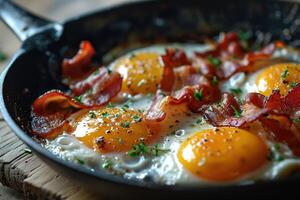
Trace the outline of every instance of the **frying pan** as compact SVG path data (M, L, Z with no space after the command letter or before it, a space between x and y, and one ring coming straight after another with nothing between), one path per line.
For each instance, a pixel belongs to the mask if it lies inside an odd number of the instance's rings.
M93 172L85 168L58 158L40 146L40 144L32 139L29 134L30 128L30 109L33 100L46 91L54 88L66 90L65 86L60 83L60 64L63 57L71 57L76 51L81 40L91 40L97 51L96 60L100 63L105 63L128 50L154 43L177 42L200 42L207 36L215 36L221 31L244 30L251 32L256 44L265 44L276 39L282 40L292 46L299 47L300 43L300 18L299 3L293 2L252 0L236 1L232 0L220 1L214 0L204 1L192 0L188 1L184 0L147 1L124 4L82 16L77 17L62 23L51 22L27 12L20 7L7 0L0 0L0 15L2 19L15 33L23 43L21 47L11 60L1 76L1 93L0 104L3 117L17 136L33 150L35 154L56 170L63 174L68 176L86 186L92 190L111 197L118 197L134 199L145 199L164 198L183 199L199 197L205 199L217 199L265 197L293 195L296 199L299 194L296 186L300 184L300 177L296 175L280 181L269 181L254 183L246 183L238 185L202 186L193 185L183 186L179 185L169 186L131 181L102 172Z

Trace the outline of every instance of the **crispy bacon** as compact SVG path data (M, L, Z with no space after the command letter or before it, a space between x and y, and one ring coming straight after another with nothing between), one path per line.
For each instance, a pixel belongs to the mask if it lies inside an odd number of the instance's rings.
M32 107L32 132L37 135L41 137L52 137L65 128L68 123L65 121L68 116L80 109L89 108L93 108L101 106L105 104L119 92L121 88L122 81L121 77L119 73L113 73L109 74L107 69L100 69L98 74L91 75L96 77L91 77L85 81L79 82L73 86L74 94L78 94L81 96L68 95L62 92L57 90L53 90L46 93L35 100Z
M175 82L175 77L174 68L177 67L184 65L190 65L190 63L184 51L175 49L166 49L166 54L162 56L162 58L164 65L164 69L162 78L160 83L160 87L163 91L167 92L171 92L174 86Z
M68 95L58 90L51 90L42 95L33 102L32 109L33 113L34 113L39 116L44 116L53 114L58 112L65 111L69 111L73 109L80 109L84 107L84 105L83 105L72 98Z
M255 120L261 116L267 113L267 109L262 109L252 104L247 104L247 103L241 106L239 105L237 101L232 94L224 93L226 94L223 94L222 102L218 104L209 106L204 108L204 118L208 120L212 125L217 126L231 126L240 127L247 123L251 122ZM242 113L242 116L238 115Z
M95 51L92 45L89 41L82 41L80 45L80 49L74 57L70 59L64 59L62 65L62 76L63 78L67 78L73 80L77 80L81 79L91 72L92 68L91 67L91 58L95 55Z
M218 126L241 126L248 122L251 122L259 118L263 115L268 113L269 114L291 116L296 112L300 110L300 100L299 102L300 94L300 84L290 91L285 97L281 97L279 91L275 91L267 98L260 94L256 93L251 93L246 96L245 104L239 105L233 96L229 94L225 93L222 100L221 104L211 106L210 109L206 108L204 115L213 125ZM236 110L237 112L242 111L241 116L234 116L234 112L230 112L226 111L231 108Z
M66 120L67 116L68 117L77 110L83 108L84 106L62 92L57 90L53 90L48 92L47 92L35 100L32 107L32 122L31 120L32 133L40 137L45 138L51 138L56 136L69 126Z
M162 111L161 106L162 102L165 97L165 94L160 91L157 91L157 93L154 98L152 103L146 114L146 120L151 121L159 122L165 119L166 115L166 113Z
M234 74L238 72L247 72L257 70L257 68L267 66L269 62L270 64L273 63L271 56L275 49L285 46L282 42L278 41L270 44L258 51L254 52L247 52L243 50L242 45L237 33L233 32L229 32L229 33L221 35L220 39L213 50L207 51L203 53L197 52L195 53L197 58L196 62L198 63L200 72L207 77L211 78L214 76L218 77L218 79L228 79ZM218 65L211 63L210 59L215 59L219 60Z
M269 118L261 118L260 121L265 129L272 133L274 138L276 141L286 143L296 156L300 156L300 134L299 130L295 129L291 124L288 127L284 126L284 124L279 121L275 119ZM286 119L287 121L289 120L287 119Z
M232 95L224 93L222 102L219 104L204 108L204 116L209 122L215 126L230 126L241 127L248 123L258 120L262 123L263 127L268 131L272 133L277 141L285 142L293 151L296 155L300 155L300 131L297 125L293 123L293 119L300 110L300 105L299 101L300 95L300 83L284 97L280 97L279 91L274 91L268 98L258 93L251 93L247 96L244 104L240 106ZM273 117L274 115L282 117L288 121L288 124L292 124L292 126L285 126Z
M96 78L87 79L87 80L80 83L80 81L77 86L72 89L78 89L82 86L85 86L84 94L82 94L82 102L85 106L92 107L105 105L107 103L115 96L116 96L121 89L122 85L122 78L120 74L116 72L108 72L106 69L106 72L102 73L100 69L99 74L100 75L93 75L91 76L96 76Z
M42 138L54 138L60 134L64 131L72 130L67 120L65 120L69 115L65 113L57 113L45 116L38 116L33 113L32 115L32 119L31 124L32 134L36 135Z
M175 95L168 96L168 103L171 105L178 105L187 103L186 104L190 111L195 112L200 112L203 105L213 103L219 100L221 95L219 88L212 85L205 81L205 83L197 85L191 86L186 86L174 94ZM151 106L146 115L146 119L151 120L161 121L165 118L166 114L161 110L161 105L163 100L164 101L166 97L166 95L160 91L158 91ZM195 95L197 92L199 96Z

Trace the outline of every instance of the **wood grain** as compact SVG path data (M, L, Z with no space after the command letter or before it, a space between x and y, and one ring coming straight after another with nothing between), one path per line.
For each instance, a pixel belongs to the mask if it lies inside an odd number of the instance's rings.
M9 128L0 116L0 182L4 185L21 192L25 199L46 199L65 200L104 199L94 194L73 181L63 177L49 167L33 154L27 151L28 147L19 140ZM2 197L6 200L6 195Z

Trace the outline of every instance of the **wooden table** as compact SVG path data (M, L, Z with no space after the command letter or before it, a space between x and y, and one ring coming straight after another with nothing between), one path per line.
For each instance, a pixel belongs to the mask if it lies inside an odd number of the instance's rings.
M60 175L54 171L38 158L14 135L1 116L0 117L0 183L15 190L8 189L0 185L0 199L6 200L31 199L65 199L74 200L78 199L82 200L87 199L105 199L95 195L78 184ZM15 1L28 9L42 16L56 21L60 21L73 16L90 11L113 5L127 0L75 0L71 1L67 0L17 0ZM0 50L10 57L19 48L20 43L17 39L4 24L0 22ZM0 63L0 70L2 71L6 63Z

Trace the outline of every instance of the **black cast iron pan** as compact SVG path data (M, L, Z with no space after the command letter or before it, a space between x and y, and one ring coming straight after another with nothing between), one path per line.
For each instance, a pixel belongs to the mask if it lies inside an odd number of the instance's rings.
M251 183L235 186L165 186L148 183L141 183L127 180L107 174L93 172L75 164L59 159L43 148L29 136L30 109L33 100L46 91L54 88L65 90L64 86L60 83L60 64L63 57L72 56L76 51L81 40L90 40L96 48L97 52L96 60L100 63L105 63L111 61L105 55L112 50L120 49L124 52L132 48L160 42L200 42L205 36L214 36L223 31L246 30L251 32L256 42L262 44L279 39L295 47L300 47L300 6L297 2L252 0L235 1L231 0L222 1L212 0L206 1L192 0L188 1L184 0L175 1L171 0L138 2L120 5L83 16L77 17L62 23L51 22L31 14L7 0L0 0L0 16L23 42L22 46L12 59L2 74L1 79L1 97L0 102L2 114L8 124L20 139L33 149L34 153L55 169L81 183L90 189L111 197L118 197L134 199L150 199L161 198L184 199L190 198L215 199L225 199L240 198L247 199L255 197L286 197L292 195L296 198L299 194L300 176L294 176L282 181Z

